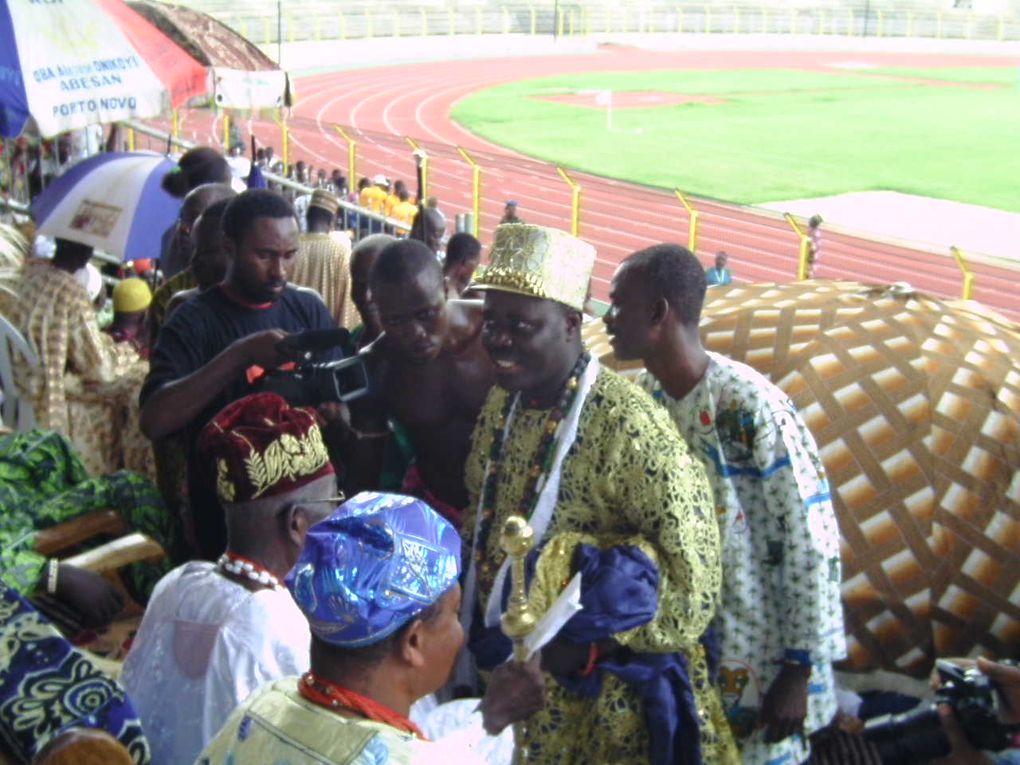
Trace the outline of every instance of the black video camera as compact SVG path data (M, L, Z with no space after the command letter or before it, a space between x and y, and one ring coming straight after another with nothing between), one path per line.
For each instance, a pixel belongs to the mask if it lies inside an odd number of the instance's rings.
M1012 736L1018 726L1005 725L1001 720L998 713L1000 701L995 684L975 667L965 668L940 658L935 665L942 681L933 702L900 714L880 716L868 721L862 734L877 748L883 765L919 765L950 753L951 747L936 709L940 703L951 707L969 743L978 750L999 751L1011 746Z
M320 362L314 361L316 354L345 346L349 339L349 332L345 329L313 330L291 335L281 341L281 350L288 355L301 359L296 368L288 370L273 370L264 376L261 390L278 394L293 406L315 406L324 402L337 402L346 403L360 398L368 394L371 386L363 351L343 358Z

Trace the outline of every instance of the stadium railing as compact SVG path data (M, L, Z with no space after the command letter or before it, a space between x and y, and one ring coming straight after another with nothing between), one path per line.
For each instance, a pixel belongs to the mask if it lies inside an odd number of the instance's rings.
M578 36L625 34L699 33L704 34L791 34L995 40L1020 40L1020 15L1014 9L990 12L972 9L973 2L957 0L950 9L938 2L893 2L889 0L856 0L852 2L793 2L774 0L763 2L605 2L481 2L473 4L385 3L270 2L212 3L207 0L183 1L217 18L260 45L305 41L499 34Z

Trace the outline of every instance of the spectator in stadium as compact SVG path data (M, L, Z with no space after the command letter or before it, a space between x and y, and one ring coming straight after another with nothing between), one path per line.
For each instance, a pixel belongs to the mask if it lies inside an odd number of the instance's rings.
M445 217L435 208L425 207L424 209L420 209L413 219L409 238L422 242L433 252L438 262L443 259L443 240L445 236Z
M707 286L724 286L732 283L732 272L727 268L728 260L728 254L724 251L719 251L715 257L715 266L705 270L706 282Z
M392 236L385 234L374 234L361 239L353 249L351 257L351 298L359 313L361 321L351 332L352 349L359 349L376 339L383 332L377 307L371 299L370 276L376 260L385 247L396 240Z
M201 431L198 448L203 459L216 466L218 496L224 508L227 527L227 548L215 563L194 560L169 572L157 585L125 663L122 678L148 734L155 763L190 763L214 736L234 708L263 684L308 670L310 636L307 623L281 582L297 559L307 530L338 506L335 475L313 410L291 407L277 394L261 393L245 397L227 406Z
M379 394L378 400L351 410L352 424L360 440L356 463L351 468L351 489L378 488L390 418L405 428L417 459L405 476L404 492L421 497L458 528L467 500L463 467L470 448L470 437L477 414L494 379L492 366L481 344L481 306L463 301L447 301L441 268L433 253L419 241L408 239L389 244L378 256L370 276L371 297L386 335L370 358Z
M176 168L165 176L162 183L163 188L174 197L183 198L191 191L205 184L216 183L229 185L232 180L231 168L225 157L218 151L210 147L197 147L187 151L179 160ZM169 279L185 268L190 258L187 232L179 233L176 225L168 229L163 237L160 258L160 268L165 278Z
M223 215L234 194L207 207L194 223L191 229L193 253L189 269L197 283L197 287L174 293L166 309L167 317L187 301L222 282L228 265L228 256L225 250L222 226ZM169 514L179 520L188 543L193 549L197 547L194 532L194 525L185 489L187 478L188 435L182 431L153 441L153 454L155 459L157 484Z
M311 288L318 292L339 326L351 329L357 323L356 310L350 295L350 266L351 242L348 233L335 230L336 217L340 207L340 200L332 193L324 189L316 189L311 196L306 216L308 232L300 236L300 250L292 266L290 279L293 284Z
M401 188L398 192L398 202L391 210L388 216L400 221L406 224L408 231L418 210L417 205L410 200L410 195L406 188Z
M365 208L378 215L383 215L385 211L385 205L389 192L390 184L385 175L377 174L373 179L371 183L366 185L359 194L359 203L361 207ZM383 225L379 220L369 219L368 232L379 233L383 231Z
M426 207L436 211L437 219L441 224L442 229L445 233L447 226L447 220L445 215L439 207L438 198L434 195L428 197L426 201Z
M413 703L444 685L465 638L459 621L461 545L455 529L420 500L384 494L364 494L347 501L333 515L310 530L300 557L285 581L311 628L311 669L302 676L286 678L265 687L238 708L198 761L209 765L298 763L478 763L486 761L461 742L428 741L410 718ZM543 682L535 661L524 664L509 661L494 670L489 692L479 705L485 730L494 736L513 721L526 717L542 706Z
M739 761L717 691L709 684L709 666L701 640L716 610L721 570L715 507L705 473L665 413L646 394L599 364L586 350L581 336L582 310L596 254L592 246L561 231L525 224L497 226L488 266L473 286L485 293L483 341L495 367L496 381L478 418L465 471L472 504L462 529L469 569L463 613L470 622L469 646L481 670L503 659L510 647L498 628L507 558L500 545L500 531L512 514L532 519L539 555L530 592L539 599L555 598L576 571L583 570L580 611L542 651L542 666L557 682L547 682L546 708L527 721L521 743L527 762L537 764L633 763L731 765Z
M820 227L823 222L822 216L815 214L809 219L808 224L807 234L809 242L807 278L813 278L817 264L820 260L821 255L822 235L821 237Z
M445 258L443 264L443 271L446 282L447 297L451 299L480 297L479 293L468 293L468 287L475 271L479 264L481 249L481 242L468 232L459 232L451 237L447 245Z
M524 221L517 215L518 203L514 200L508 200L505 204L503 216L500 221L500 224L513 223L523 223Z
M94 252L90 246L58 237L52 260L28 258L10 285L11 295L4 299L4 314L38 352L40 364L34 370L17 359L14 370L17 387L31 398L38 427L64 434L82 455L91 473L99 475L126 468L152 476L151 450L137 432L137 391L146 372L146 364L129 344L120 344L100 330L92 300L74 273L85 267Z
M150 350L146 328L146 314L152 300L152 293L147 282L137 277L121 280L113 289L113 321L107 331L116 342L129 344L144 359L148 359Z
M384 208L384 212L387 217L394 217L393 212L394 208L401 202L401 193L406 194L406 199L410 199L410 195L403 180L397 179L392 188L385 201Z
M841 575L839 532L824 469L815 441L787 395L752 368L702 348L698 327L706 289L704 270L695 255L679 245L661 244L637 252L624 261L611 282L611 309L604 319L615 354L622 360L641 359L648 370L637 381L666 409L706 471L713 490L722 546L723 575L721 600L715 624L721 641L721 674L736 691L727 695L727 713L746 765L807 762L811 754L810 734L831 724L838 710L832 663L847 655L840 593Z
M193 253L192 227L202 212L217 201L234 197L236 193L228 183L209 183L195 188L185 196L174 231L173 251L185 258L183 269L176 274L167 278L154 292L149 314L150 347L154 346L160 329L166 318L168 304L176 292L195 288L197 284L193 270L189 266Z
M153 440L184 430L189 444L188 491L202 557L214 558L222 552L226 541L222 513L207 479L194 461L194 440L201 428L227 404L248 394L266 370L272 370L296 355L282 341L290 332L335 328L335 322L319 296L287 285L287 273L299 248L298 228L291 205L276 192L250 189L235 197L226 208L223 219L224 245L230 258L224 281L181 306L162 328L152 357L151 370L142 390L142 430ZM325 358L336 358L338 353L326 353Z

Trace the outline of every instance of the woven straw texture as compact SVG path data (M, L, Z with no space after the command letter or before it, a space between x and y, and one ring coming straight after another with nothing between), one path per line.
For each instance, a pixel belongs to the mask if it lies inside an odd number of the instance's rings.
M711 289L701 325L705 347L745 362L764 373L791 397L816 439L829 476L841 530L844 571L843 596L850 650L846 668L855 671L883 669L921 676L929 671L934 657L982 652L992 655L1014 655L1020 641L1020 327L974 303L940 300L904 289L867 287L856 283L815 280L781 285L741 285ZM589 348L617 370L601 321L588 321L584 329ZM634 365L620 370L634 375Z

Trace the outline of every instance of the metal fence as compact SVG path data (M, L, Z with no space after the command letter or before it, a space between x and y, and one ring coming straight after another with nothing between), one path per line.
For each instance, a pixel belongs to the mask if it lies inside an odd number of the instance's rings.
M607 3L549 2L436 6L419 5L336 3L254 3L212 6L192 0L191 4L215 16L251 40L261 45L300 41L500 34L576 36L627 34L693 33L698 34L794 34L959 39L1020 40L1020 16L1015 9L992 12L927 3L858 2L801 4L797 3Z

